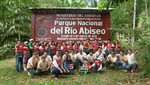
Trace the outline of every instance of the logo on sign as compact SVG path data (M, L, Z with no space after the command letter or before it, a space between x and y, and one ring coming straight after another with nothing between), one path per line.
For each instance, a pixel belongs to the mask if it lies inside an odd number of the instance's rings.
M39 28L37 32L37 34L41 37L45 37L47 34L47 30L44 28Z

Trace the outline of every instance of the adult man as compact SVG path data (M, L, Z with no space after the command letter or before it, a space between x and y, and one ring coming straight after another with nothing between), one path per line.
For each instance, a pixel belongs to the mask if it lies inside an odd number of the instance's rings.
M76 56L76 54L74 49L72 49L71 53L69 54L71 57L71 59L74 63Z
M23 70L23 46L21 46L21 42L19 41L17 41L17 45L15 45L15 49L16 57L16 72L19 72L19 62L20 64L20 70Z
M134 55L138 52L136 50L135 53L132 53L132 50L130 49L129 48L127 56L128 64L126 67L127 70L131 71L131 73L135 72L135 71L138 66L138 64L136 60Z
M42 54L41 59L38 63L36 72L37 72L38 75L46 74L50 73L48 72L50 68L50 62L47 60L45 55L43 55Z
M60 54L59 55L59 51L56 51L56 55L53 56L53 60L57 59L58 58Z
M30 51L31 57L33 53L33 39L31 39L29 40L30 44L29 42L28 44Z
M47 60L50 62L52 62L52 59L50 55L49 56L47 51L44 51L44 56L46 57L46 61Z
M127 62L127 56L123 53L125 52L121 50L120 52L121 53L116 55L119 59L120 60L116 62L116 66L117 64L118 68L121 68L122 65L125 69L127 65L128 60Z
M92 43L91 45L90 40L89 37L86 41L86 43L84 47L85 49L86 54L88 55L90 50L91 48L92 50Z
M83 52L80 48L79 53L77 53L75 61L77 70L78 70L78 66L80 62L81 67L84 61L85 58L86 60L86 54L87 53Z
M38 61L37 56L38 53L36 52L34 52L32 57L28 60L27 67L28 75L30 76L31 75L35 75L36 73L36 69Z
M95 54L93 54L93 51L89 51L91 52L87 55L87 59L88 59L90 64L92 65L94 62L96 58Z
M68 56L69 52L70 51L66 50L65 53L62 58L63 58L63 63L65 61L67 56Z
M117 57L116 57L114 52L113 52L107 57L107 62L106 63L108 66L109 64L111 68L114 68L115 66L116 60L117 62Z

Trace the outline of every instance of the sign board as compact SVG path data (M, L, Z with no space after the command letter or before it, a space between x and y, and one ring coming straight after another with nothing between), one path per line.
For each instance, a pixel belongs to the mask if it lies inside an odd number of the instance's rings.
M54 41L59 42L64 41L68 42L69 41L85 41L88 37L91 41L95 41L93 40L96 39L99 41L104 41L110 38L110 29L109 31L110 25L110 13L107 11L98 11L98 9L83 9L67 8L69 9L61 8L42 8L40 9L30 9L32 10L31 33L31 37L36 41L40 41L49 42Z

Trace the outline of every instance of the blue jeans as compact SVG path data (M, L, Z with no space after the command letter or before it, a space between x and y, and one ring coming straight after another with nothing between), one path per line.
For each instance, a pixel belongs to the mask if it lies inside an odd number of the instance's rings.
M20 65L20 70L23 70L23 57L20 57L16 56L16 71L19 72L19 67Z
M117 68L121 68L122 65L125 69L127 65L127 63L122 63L119 61L118 60L115 64L119 67Z
M96 72L97 72L97 71L99 68L100 67L95 65L93 68L93 71ZM102 69L99 70L102 71Z

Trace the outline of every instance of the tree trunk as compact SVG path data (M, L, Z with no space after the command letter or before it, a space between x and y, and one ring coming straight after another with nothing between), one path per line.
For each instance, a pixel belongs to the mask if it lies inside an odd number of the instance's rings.
M135 29L135 25L136 17L136 0L135 0L134 5L134 11L133 24L133 30ZM134 51L135 38L135 36L134 31L133 31L132 42L132 50Z

